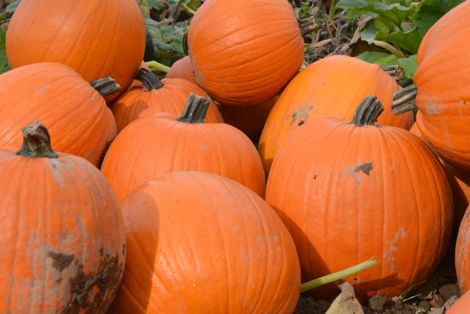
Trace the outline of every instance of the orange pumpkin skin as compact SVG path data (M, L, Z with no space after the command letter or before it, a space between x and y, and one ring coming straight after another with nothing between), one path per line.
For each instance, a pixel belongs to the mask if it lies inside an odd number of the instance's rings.
M185 79L194 83L196 83L196 81L194 75L193 69L190 58L189 56L186 56L181 59L177 60L171 67L169 72L166 74L166 78L181 78Z
M52 138L54 148L58 151L80 156L97 165L107 143L111 142L116 134L116 125L111 111L106 105L104 98L86 81L79 74L69 67L58 63L38 63L17 68L5 73L0 76L0 129L0 147L18 147L22 142L21 133L17 131L33 120L38 119L48 128Z
M262 104L254 106L228 106L221 104L219 107L221 114L225 122L236 127L245 133L253 142L257 143L259 139L266 120L278 97L276 97Z
M454 166L470 174L470 92L467 87L470 83L470 78L466 71L470 66L470 58L466 46L460 43L466 41L470 33L470 2L466 1L450 11L434 24L425 36L418 52L418 66L414 79L418 92L416 102L418 109L416 120L417 125L426 140L430 142L443 158Z
M470 313L470 292L468 292L464 294L444 313L449 314L463 314Z
M259 150L266 172L268 173L273 159L277 152L291 132L304 122L313 120L317 118L330 117L349 121L353 116L358 103L368 96L377 96L385 108L385 112L379 117L379 123L409 129L414 121L411 112L395 116L391 111L391 106L393 95L400 87L393 78L386 73L377 65L368 63L357 58L346 56L331 56L313 63L294 78L284 90L269 114L260 139Z
M194 16L188 29L188 42L189 54L194 70L196 81L215 100L226 105L248 106L263 103L274 97L299 70L303 62L304 54L304 48L302 36L292 7L288 1L284 0L275 1L265 0L239 0L235 1L211 0L203 3Z
M0 313L104 313L115 296L124 271L125 255L125 236L120 207L109 185L103 175L97 169L84 159L71 155L58 153L58 158L29 158L7 151L0 151L0 164L2 197L0 203L1 228L0 249Z
M100 0L78 1L49 0L45 2L33 0L22 0L15 12L8 27L6 38L6 49L9 62L13 68L33 63L42 62L56 62L68 65L76 70L88 81L110 76L121 85L124 92L132 81L135 72L143 59L145 47L145 25L143 16L136 2L131 0Z
M133 122L120 132L111 145L103 161L102 170L120 201L126 198L130 193L148 180L152 180L165 173L187 170L202 171L214 173L230 178L241 183L264 197L265 179L261 161L254 145L242 132L225 123L188 123L177 121L175 117L168 114L144 117Z
M117 125L118 133L130 123L136 119L144 117L160 112L166 112L174 114L178 114L182 112L187 99L190 93L194 93L201 96L208 96L203 90L195 84L185 79L177 78L171 79L162 79L163 87L155 89L147 90L140 81L135 80L128 91L119 97L113 104L111 108L113 112ZM215 104L212 102L206 117L208 122L214 123L219 122L223 122L223 119Z
M122 285L112 306L112 313L293 313L300 291L300 268L294 243L285 226L269 205L253 192L234 181L216 175L200 172L181 172L166 175L144 185L132 193L122 205L125 224L128 231L126 268Z
M325 118L310 122L293 131L275 159L267 182L266 199L278 212L289 230L296 243L304 281L346 268L375 256L379 265L353 276L359 280L350 279L354 285L356 293L362 300L376 294L395 296L400 294L407 288L425 279L432 273L447 246L452 226L452 200L450 188L441 165L428 146L408 131L394 127L358 126L339 120ZM323 297L332 297L337 288L317 292Z
M457 241L455 252L455 264L458 281L460 289L462 294L470 290L470 265L469 261L470 247L470 206L466 212L463 218L458 232Z

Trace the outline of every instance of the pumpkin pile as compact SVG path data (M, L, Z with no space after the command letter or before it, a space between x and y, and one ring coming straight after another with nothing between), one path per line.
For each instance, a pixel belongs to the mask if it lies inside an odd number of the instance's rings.
M420 46L415 84L404 88L382 68L350 56L329 56L304 67L304 42L291 4L286 0L205 0L192 19L187 36L187 56L173 64L165 78L159 78L143 60L146 43L145 22L136 0L47 1L21 0L7 29L6 46L11 70L0 76L0 161L2 196L0 203L0 313L83 313L294 313L301 291L320 299L334 299L340 292L336 281L343 278L352 285L361 304L376 295L395 297L418 286L429 278L450 247L456 241L455 260L461 294L470 289L470 91L470 77L458 69L470 68L470 57L464 45L470 28L470 2L465 2L446 14L431 28ZM468 292L455 306L454 313L470 312Z

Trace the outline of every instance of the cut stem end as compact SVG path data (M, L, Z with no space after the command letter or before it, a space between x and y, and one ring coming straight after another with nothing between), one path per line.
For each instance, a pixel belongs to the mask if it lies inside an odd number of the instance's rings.
M374 125L377 121L377 120L380 115L384 110L383 106L379 99L375 96L367 96L361 103L356 110L356 111L351 122L357 126L361 126Z
M416 85L412 84L400 90L394 94L393 100L391 108L392 112L396 115L415 110L416 108L416 99L418 91Z
M19 155L30 158L58 158L58 155L52 150L51 145L50 136L48 131L46 127L39 121L35 120L27 126L22 129L23 139L23 143L21 149L16 152L17 155Z
M207 97L198 96L193 93L192 92L189 96L182 115L176 120L187 123L203 123L205 119L210 103L210 99Z

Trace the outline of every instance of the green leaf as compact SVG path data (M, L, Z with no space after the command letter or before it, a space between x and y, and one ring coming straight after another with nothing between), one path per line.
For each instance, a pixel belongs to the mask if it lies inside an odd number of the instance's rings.
M11 69L9 67L7 58L6 54L5 43L6 29L2 27L0 29L0 73L3 73Z
M420 43L422 39L417 30L413 29L412 31L405 32L383 33L377 33L377 39L388 42L412 54L416 53L419 47Z
M416 26L421 37L425 37L424 36L431 26L435 24L442 16L450 10L464 1L465 0L424 0L419 12L419 14L416 18Z
M413 55L407 58L401 58L397 60L399 66L403 69L405 77L408 78L412 79L413 78L417 68L417 55Z
M364 61L371 63L377 64L381 66L385 66L398 64L397 63L397 59L394 55L382 52L370 51L365 51L356 57Z

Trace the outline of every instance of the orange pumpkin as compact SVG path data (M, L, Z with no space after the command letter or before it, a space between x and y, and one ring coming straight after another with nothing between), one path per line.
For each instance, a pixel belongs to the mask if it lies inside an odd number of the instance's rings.
M460 170L470 174L470 91L467 87L470 83L470 77L466 71L470 66L470 58L467 47L461 43L467 41L470 34L470 1L465 1L446 14L432 26L425 36L419 48L417 60L418 66L414 78L415 86L411 86L407 89L409 97L404 97L405 92L397 94L394 109L398 113L411 109L414 105L413 96L417 89L416 103L418 110L416 118L416 124L423 136L445 160Z
M470 313L470 292L467 292L461 296L445 313L448 314L463 314Z
M168 73L167 73L165 77L168 78L181 78L185 79L194 83L196 83L196 81L194 75L193 69L190 58L189 56L186 56L181 59L178 60L174 63L172 65Z
M363 300L377 293L389 296L400 295L404 290L425 280L434 270L447 247L452 225L452 196L443 168L429 147L413 134L401 128L373 125L383 108L375 97L368 97L359 107L351 123L336 119L326 118L308 122L294 131L282 147L274 160L267 184L266 199L278 212L291 233L296 244L305 281L343 269L373 257L377 259L378 265L349 279L354 285L356 294ZM332 297L335 291L330 287L321 297Z
M116 100L111 107L117 124L118 132L134 120L159 112L165 112L177 114L181 113L184 108L187 99L190 93L194 93L201 96L208 96L203 90L195 84L187 80L178 78L170 79L163 79L161 82L149 69L141 68L137 73L136 78L129 90ZM207 116L207 122L224 122L216 106L211 102Z
M235 1L211 0L203 3L194 16L188 29L188 42L189 54L194 70L196 80L203 89L215 100L226 105L235 105L242 106L257 105L273 98L299 70L303 62L304 54L304 46L299 26L292 7L287 0L270 1L262 0L239 0Z
M111 76L125 91L132 81L133 77L143 58L145 47L145 25L143 16L136 1L122 0L99 0L77 1L51 0L44 1L30 0L22 0L16 10L9 24L6 36L6 49L9 63L12 67L16 67L39 62L56 62L68 65L80 73L88 82L104 77ZM114 93L110 99L117 97L118 93Z
M53 146L59 151L80 156L97 165L106 146L114 137L116 133L116 125L111 110L107 107L104 99L99 93L107 94L117 89L112 80L104 79L93 82L98 90L96 90L76 72L68 66L56 63L37 63L14 69L5 73L0 76L0 147L16 147L20 145L22 140L18 130L23 126L35 119L39 119L48 127L53 139Z
M394 92L400 88L394 79L383 71L378 65L368 63L357 58L346 56L330 56L313 63L294 78L285 89L269 114L260 139L259 149L266 172L269 172L272 161L277 152L291 132L305 122L324 117L330 117L345 120L350 120L355 112L358 103L366 97L371 95L378 97L385 107L385 112L378 118L381 124L401 127L409 129L414 121L411 112L396 117L390 109Z
M455 252L455 264L458 281L461 292L464 293L470 290L470 263L469 259L470 249L470 206L466 212L461 222L459 229L457 238L457 242Z
M168 115L154 115L136 120L119 133L111 145L105 157L102 168L103 172L111 184L120 202L140 185L165 173L186 170L192 170L205 171L222 175L240 182L260 195L264 197L265 179L261 161L254 145L242 132L231 126L224 123L204 123L205 116L209 103L209 99L190 94L184 113L178 118Z
M262 104L254 106L227 106L222 104L218 107L225 122L236 127L245 133L254 143L258 143L258 141L267 118L278 97L276 97Z
M122 205L125 223L128 231L127 244L128 252L123 283L112 306L111 313L293 313L300 293L300 268L294 243L287 230L271 207L257 195L237 182L216 175L199 172L180 172L166 175L144 185L131 194Z
M23 130L24 141L22 147L18 152L10 151L0 151L0 170L2 174L0 185L2 192L0 203L0 261L2 265L0 269L0 313L104 313L114 298L124 271L125 255L125 236L120 207L109 185L104 177L97 169L84 159L71 155L54 152L51 148L49 133L43 125L36 121Z

